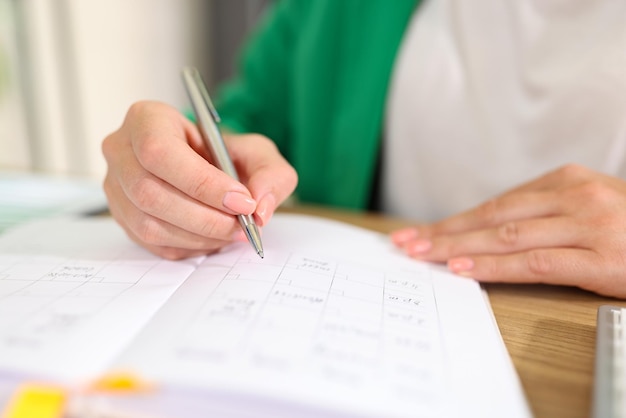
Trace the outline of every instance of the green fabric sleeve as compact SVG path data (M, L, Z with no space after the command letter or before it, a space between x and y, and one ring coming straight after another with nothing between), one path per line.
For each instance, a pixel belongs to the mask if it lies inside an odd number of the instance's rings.
M232 131L242 133L251 132L260 133L269 137L276 143L283 154L287 153L287 128L289 117L289 101L290 71L293 51L298 32L298 24L306 10L306 3L313 3L308 1L277 1L268 7L259 24L251 35L247 44L240 54L237 77L221 87L217 96L216 104L224 127Z
M396 54L407 24L419 1L415 0L280 0L275 2L266 14L241 55L239 71L235 79L218 91L216 105L226 128L238 132L254 132L263 134L275 141L282 154L293 164L299 175L297 194L300 201L350 208L365 208L370 200L379 154L388 86Z

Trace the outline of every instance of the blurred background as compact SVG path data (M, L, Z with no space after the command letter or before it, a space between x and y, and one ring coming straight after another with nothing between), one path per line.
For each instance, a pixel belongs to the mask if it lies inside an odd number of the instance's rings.
M0 170L20 170L102 179L105 171L105 164L100 151L100 143L105 136L119 127L129 106L135 101L144 99L161 100L181 109L189 105L180 77L180 70L185 65L196 65L211 89L232 75L241 43L262 13L269 0L0 0Z

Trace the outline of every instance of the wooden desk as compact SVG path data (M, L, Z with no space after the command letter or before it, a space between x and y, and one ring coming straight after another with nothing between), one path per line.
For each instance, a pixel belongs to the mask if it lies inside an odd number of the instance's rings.
M590 416L592 396L595 346L596 313L599 305L610 304L626 307L626 301L602 297L576 288L534 285L487 284L486 288L504 341L523 385L528 400L536 418L581 418ZM377 215L332 210L318 207L305 207L285 210L290 212L307 213L335 219L385 233L409 224L405 221L391 219Z

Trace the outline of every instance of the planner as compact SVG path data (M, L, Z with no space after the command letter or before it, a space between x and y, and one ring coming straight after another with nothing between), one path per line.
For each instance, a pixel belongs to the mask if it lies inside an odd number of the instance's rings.
M58 218L41 220L17 227L0 236L0 375L48 381L73 387L115 371L131 372L158 388L151 396L116 400L125 408L160 417L253 417L308 416L353 417L528 417L532 416L517 375L499 333L487 297L476 281L453 275L440 266L411 260L394 248L385 235L327 219L301 215L277 214L263 231L265 258L261 260L247 243L235 243L216 254L179 261L160 259L131 242L111 218Z

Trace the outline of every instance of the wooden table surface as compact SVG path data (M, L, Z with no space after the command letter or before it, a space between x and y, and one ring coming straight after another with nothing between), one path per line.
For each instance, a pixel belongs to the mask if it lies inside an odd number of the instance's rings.
M626 307L626 301L603 297L577 288L537 285L485 284L500 331L506 346L516 368L535 418L565 418L590 417L593 383L595 344L596 316L598 307L604 304ZM289 212L305 213L331 218L382 232L387 232L409 224L405 221L389 218L374 214L332 210L320 207L306 207L285 209Z

